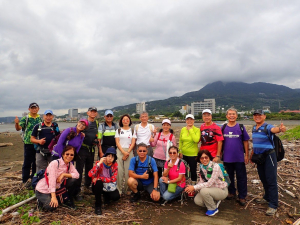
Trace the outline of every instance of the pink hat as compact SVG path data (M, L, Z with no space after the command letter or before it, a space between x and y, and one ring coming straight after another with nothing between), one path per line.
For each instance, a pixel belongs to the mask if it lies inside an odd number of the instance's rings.
M80 122L84 122L87 128L89 125L89 123L87 119L82 118L78 121Z

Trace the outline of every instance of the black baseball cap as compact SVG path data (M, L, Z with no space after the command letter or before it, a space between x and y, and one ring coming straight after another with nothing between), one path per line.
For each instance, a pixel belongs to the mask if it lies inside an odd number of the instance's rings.
M97 111L97 108L93 106L91 107L90 108L89 106L88 111Z
M261 109L256 109L253 113L253 115L257 114L264 115L264 111Z
M34 107L39 107L39 105L38 104L34 102L35 103L30 103L29 106L29 108Z

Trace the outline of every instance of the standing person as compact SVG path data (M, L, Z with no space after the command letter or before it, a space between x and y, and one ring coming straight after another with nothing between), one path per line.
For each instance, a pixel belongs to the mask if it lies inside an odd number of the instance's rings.
M60 136L57 143L52 152L52 160L54 160L60 158L63 150L65 146L70 145L74 147L76 151L76 153L78 153L80 149L83 142L84 136L83 131L88 128L88 120L81 118L83 119L80 119L75 127L71 127L64 130Z
M84 189L84 193L89 194L90 192L89 188L91 184L91 179L88 175L88 173L93 167L94 162L94 158L96 146L99 148L97 137L98 130L99 124L97 120L96 119L98 113L96 107L89 107L87 113L88 118L87 119L89 124L88 126L83 132L85 136L83 140L83 142L78 153L78 158L79 158L76 163L76 168L80 176L78 180L76 180L76 182L77 188L79 192L81 191L81 187L83 171L83 168L85 168L85 176ZM76 201L81 201L83 197L80 194L76 196Z
M182 191L184 190L186 183L185 172L186 169L184 164L178 156L178 148L175 146L171 146L168 151L169 156L170 160L165 162L163 175L159 180L160 189L160 193L162 197L164 202L169 201L176 198L180 196ZM172 191L169 187L169 185L175 185L175 187Z
M35 125L41 122L43 122L42 121L38 113L39 109L39 105L36 103L30 103L29 106L28 111L29 109L29 113L26 117L25 115L20 122L18 118L16 115L15 122L15 129L18 131L22 129L24 132L24 140L23 138L24 146L24 160L22 168L22 181L25 186L26 183L26 187L30 187L32 183L28 182L27 182L29 178L32 178L36 171L36 152L33 144L30 140L32 131ZM31 171L31 176L30 173L30 169Z
M221 200L225 199L228 194L227 183L224 179L223 173L218 163L213 162L213 158L211 154L208 150L199 150L197 158L197 162L200 162L200 179L198 184L193 186L192 185L188 185L185 190L186 192L190 193L195 191L199 191L197 195L195 196L194 200L195 204L203 207L207 208L206 216L213 216L218 212L218 208Z
M129 201L136 202L141 198L140 191L146 190L150 195L153 201L158 201L160 198L160 193L158 190L158 178L157 167L154 159L147 155L147 145L141 142L137 147L138 156L134 157L130 160L129 173L128 185L134 194Z
M148 118L149 120L148 113L144 111L140 115L140 119L141 123L137 125L136 124L134 129L135 129L137 136L136 144L139 145L137 144L143 143L147 145L148 151L148 155L152 157L153 155L153 150L151 146L150 145L150 138L155 136L156 134L156 129L154 125L148 123ZM134 152L135 156L137 155L137 152Z
M192 184L195 185L197 180L197 163L196 158L198 151L198 143L200 139L200 129L194 126L194 124L195 120L193 115L191 114L187 114L186 117L186 126L181 129L179 142L180 156L181 158L183 155L183 159L188 163L190 167ZM194 195L195 194L191 192L188 196L193 197Z
M259 161L256 161L257 165L257 169L259 176L264 188L265 193L262 199L257 199L257 203L268 203L268 208L265 214L271 216L276 213L278 205L278 199L277 176L277 160L276 153L274 149L274 143L273 139L275 133L286 132L286 127L281 123L279 127L275 127L272 125L265 123L266 116L263 111L264 110L259 109L254 111L253 118L256 124L253 128L252 132L253 146L253 150L250 157L253 162L259 157Z
M228 193L227 199L233 199L236 195L236 191L234 178L234 174L236 173L238 194L238 200L240 205L244 206L246 203L245 198L247 195L247 176L246 169L245 165L249 163L249 136L244 126L236 122L238 115L237 110L233 108L229 108L226 112L226 116L228 123L222 126L222 132L224 137L223 146L223 159L224 165L231 181L231 183L228 188L229 195Z
M201 135L201 145L200 150L206 149L210 151L211 155L214 157L213 161L217 163L220 159L221 152L222 148L222 142L224 139L220 127L212 121L212 114L211 110L207 109L204 109L202 113L202 118L204 122L200 127Z
M62 157L56 160L52 161L46 169L47 173L47 177L42 178L37 184L35 193L38 200L39 207L43 209L48 211L52 211L56 209L59 204L58 200L56 196L56 190L62 186L60 185L65 186L69 194L69 199L63 202L62 203L71 208L75 209L74 202L70 196L74 195L74 185L75 180L79 178L79 175L72 162L72 161L76 161L76 152L74 147L70 146L66 146L62 152Z
M117 124L113 122L113 111L111 110L106 110L105 113L105 117L104 115L105 122L99 125L98 132L98 138L101 145L98 146L100 146L98 155L100 159L106 152L106 151L109 147L113 147L116 148L115 134L117 129L118 129L118 125Z
M115 201L119 200L120 196L118 191L116 185L118 170L118 165L116 161L117 160L116 149L111 147L106 150L105 156L101 158L89 172L89 176L91 177L92 181L92 189L96 199L95 204L95 214L99 215L103 214L101 208L102 202L101 196L103 193L104 204L109 204L111 200Z
M127 181L129 177L128 172L130 161L133 156L133 150L135 146L136 139L136 135L135 130L129 127L132 125L131 117L128 114L124 114L126 115L121 116L119 123L120 128L116 130L116 134L115 136L117 148L117 155L118 171L117 184L120 196L122 193L122 189L123 179L125 175L125 179L124 192L128 195L131 193L127 190L128 188Z
M48 148L48 146L52 140L56 136L60 133L59 129L58 124L54 122L54 124L52 121L54 117L53 114L52 110L46 110L44 113L43 118L43 122L37 124L33 129L31 136L31 142L35 144L36 150L36 167L37 172L43 169L46 169L48 165L51 161L52 160L50 151Z
M159 179L162 175L163 170L166 160L166 156L168 153L168 148L171 147L167 145L169 140L173 146L177 146L176 142L175 135L173 135L173 131L171 128L171 121L168 119L164 119L162 122L162 129L160 129L159 133L156 133L155 137L150 139L150 143L152 147L156 146L153 157L155 159L157 166Z

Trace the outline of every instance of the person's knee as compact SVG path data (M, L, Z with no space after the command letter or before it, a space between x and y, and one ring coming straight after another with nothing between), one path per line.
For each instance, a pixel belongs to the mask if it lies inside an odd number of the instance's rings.
M133 186L137 185L137 180L131 177L130 176L127 182L127 183L129 187L133 187Z
M204 207L205 205L204 204L200 193L199 193L195 196L194 201L194 203L199 206Z

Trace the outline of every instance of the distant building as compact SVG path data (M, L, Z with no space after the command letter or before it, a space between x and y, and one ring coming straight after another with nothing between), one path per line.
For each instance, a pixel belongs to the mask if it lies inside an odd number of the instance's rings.
M270 106L263 106L263 109L264 113L271 113Z
M204 101L200 102L192 102L191 105L191 115L192 113L195 117L196 116L200 113L201 115L201 112L205 109L210 109L214 114L216 111L216 104L215 99L204 99Z
M136 112L137 114L141 114L142 112L146 111L146 106L145 102L140 102L142 103L137 103L136 106Z
M68 116L71 118L75 118L76 117L77 119L78 115L78 109L69 109L68 112Z
M191 113L191 107L188 105L184 105L186 106L182 106L182 108L178 111L183 115Z
M280 113L300 113L300 110L284 110L286 111L282 110L281 109Z

